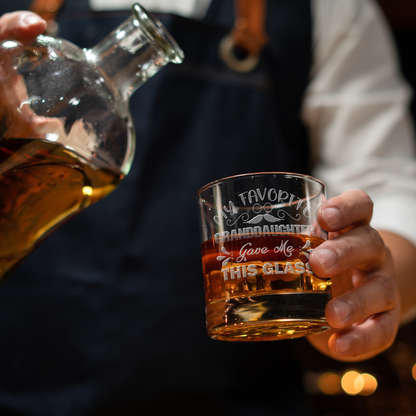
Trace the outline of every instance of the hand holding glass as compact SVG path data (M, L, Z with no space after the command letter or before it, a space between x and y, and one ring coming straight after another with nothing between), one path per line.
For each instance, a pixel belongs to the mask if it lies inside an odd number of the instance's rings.
M317 210L325 200L325 185L318 180L305 175L286 173L257 173L230 177L213 182L202 188L198 193L201 218L202 240L202 258L206 303L207 332L214 339L233 341L252 341L294 338L321 332L329 329L325 316L325 307L331 297L330 279L317 277L309 266L308 260L312 251L326 239L327 234L316 221Z

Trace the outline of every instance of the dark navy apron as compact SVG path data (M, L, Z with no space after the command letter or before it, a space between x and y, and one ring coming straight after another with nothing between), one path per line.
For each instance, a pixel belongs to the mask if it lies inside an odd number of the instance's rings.
M218 44L234 24L233 0L214 0L204 20L199 22L175 16L159 16L185 52L186 60L181 66L169 65L139 89L130 101L137 134L136 156L131 172L112 194L66 223L23 261L0 287L0 415L39 416L221 415L234 416L309 415L302 388L302 376L293 349L297 341L254 343L230 343L212 340L206 335L199 230L195 195L199 188L210 181L229 175L257 171L308 172L309 141L299 117L303 94L308 82L311 59L311 21L309 0L272 0L268 1L267 30L270 40L256 69L246 74L238 74L226 67L217 56ZM129 16L129 12L89 12L87 0L68 0L59 16L60 36L84 47L91 47Z

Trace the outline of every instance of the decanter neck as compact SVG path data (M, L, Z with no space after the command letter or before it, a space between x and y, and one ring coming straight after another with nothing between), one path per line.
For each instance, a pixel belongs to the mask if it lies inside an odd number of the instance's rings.
M169 62L182 63L184 56L183 52L163 26L156 18L148 14L142 6L134 4L132 8L133 13L130 17L92 49L85 51L87 59L100 67L112 80L124 99L128 100L135 90L139 87Z

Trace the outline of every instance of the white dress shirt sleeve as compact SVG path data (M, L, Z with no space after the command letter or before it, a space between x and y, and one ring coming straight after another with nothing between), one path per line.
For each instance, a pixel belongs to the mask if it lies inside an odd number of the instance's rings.
M313 174L327 184L329 196L334 196L346 190L359 188L368 193L374 202L374 213L371 225L377 229L393 232L406 238L416 246L416 173L415 140L408 110L411 91L401 77L391 38L383 17L375 4L369 0L312 0L314 35L312 78L304 99L302 115L310 131L314 167Z

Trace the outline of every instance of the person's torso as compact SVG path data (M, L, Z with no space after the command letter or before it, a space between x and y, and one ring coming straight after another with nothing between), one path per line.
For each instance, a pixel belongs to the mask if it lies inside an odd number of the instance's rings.
M309 142L299 117L302 97L308 81L311 58L311 22L309 1L268 1L266 30L270 38L256 70L246 74L235 73L224 65L218 55L218 43L231 29L234 17L233 0L214 0L202 22L171 15L160 15L161 19L185 53L185 62L180 66L169 65L139 89L130 101L137 137L136 155L131 172L112 194L72 219L49 237L23 261L0 287L0 325L2 336L0 370L0 408L17 415L157 415L166 413L283 415L298 409L301 382L291 342L261 343L228 343L210 340L206 333L199 233L195 195L199 188L212 180L235 174L258 171L308 172ZM87 0L68 0L59 16L60 36L84 48L92 47L129 15L129 11L96 13L89 10Z

